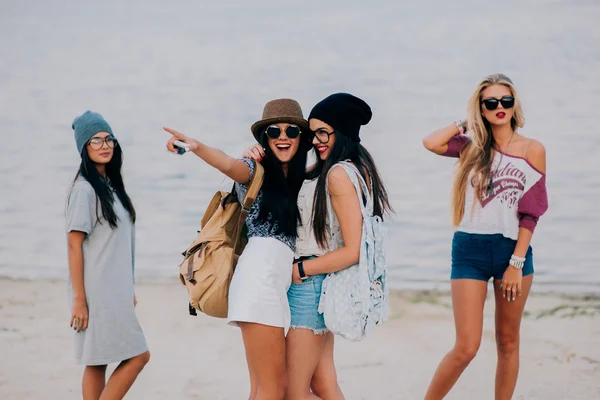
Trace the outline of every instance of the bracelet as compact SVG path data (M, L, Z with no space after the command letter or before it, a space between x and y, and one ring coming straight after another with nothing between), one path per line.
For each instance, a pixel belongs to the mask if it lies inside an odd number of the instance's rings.
M298 268L300 279L303 281L307 279L308 279L308 275L307 277L304 270L303 262L301 261L297 263L298 267Z
M526 259L524 257L520 257L513 255L512 255L510 260L508 264L518 269L522 269L524 265Z
M466 121L462 120L459 120L452 123L457 128L458 132L456 135L457 136L465 133L465 129Z

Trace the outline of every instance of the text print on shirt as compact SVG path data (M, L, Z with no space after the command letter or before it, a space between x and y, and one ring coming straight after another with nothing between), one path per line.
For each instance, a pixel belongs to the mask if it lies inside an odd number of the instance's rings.
M493 181L493 189L491 193L485 191L480 195L481 205L484 207L495 198L498 197L501 203L506 204L509 209L512 209L517 204L524 190L526 182L525 173L509 161L504 167L492 171L491 178Z

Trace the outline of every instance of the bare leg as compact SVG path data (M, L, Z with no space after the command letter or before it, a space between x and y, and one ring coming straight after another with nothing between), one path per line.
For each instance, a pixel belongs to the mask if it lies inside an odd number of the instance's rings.
M124 397L144 367L149 361L151 352L147 351L146 352L127 360L121 362L112 374L108 381L106 386L99 400L119 400Z
M508 302L503 297L500 288L500 280L494 282L496 312L495 316L496 334L496 339L498 358L495 385L495 400L510 400L514 392L518 378L519 362L520 325L525 304L532 285L533 278L533 274L523 278L522 283L522 295L517 297L515 302Z
M284 329L276 327L253 323L241 322L239 324L241 328L247 358L249 366L252 370L249 376L256 376L256 400L280 400L284 398L287 386L287 382L285 360L285 342Z
M101 394L105 387L106 382L105 377L107 365L101 365L99 366L86 366L84 370L83 378L82 383L82 392L84 400L97 400L100 398Z
M473 279L456 279L451 281L452 301L456 332L456 341L454 347L444 358L438 367L428 389L425 399L430 400L443 399L475 356L480 346L483 326L483 311L487 290L487 282Z
M319 398L310 392L311 379L321 357L325 335L315 335L312 330L296 328L289 331L286 340L286 360L289 384L286 399L289 400L318 400Z
M337 381L337 375L334 362L334 333L328 332L325 336L323 348L320 359L311 381L311 386L315 394L321 398L327 400L345 400Z
M255 400L257 395L258 385L258 378L255 371L254 372L254 367L248 353L246 353L246 357L249 374L250 382L250 391L249 400Z

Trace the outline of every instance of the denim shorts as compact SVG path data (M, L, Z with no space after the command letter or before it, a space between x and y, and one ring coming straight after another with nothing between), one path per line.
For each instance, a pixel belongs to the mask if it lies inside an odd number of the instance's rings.
M509 265L509 261L515 249L516 240L504 237L502 234L472 234L458 231L454 234L452 242L452 262L451 279L473 279L487 281L491 278L495 280L502 280L505 271ZM526 258L522 272L523 277L534 273L533 262L533 254L531 246L527 249Z
M292 283L287 293L291 316L291 328L304 329L312 330L316 334L323 334L327 332L323 315L318 312L323 280L326 278L326 273L309 277L301 283L297 284Z

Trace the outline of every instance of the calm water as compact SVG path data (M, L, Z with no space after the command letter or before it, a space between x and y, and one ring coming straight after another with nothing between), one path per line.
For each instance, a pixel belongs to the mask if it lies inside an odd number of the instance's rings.
M105 0L92 7L77 1L42 1L0 2L0 119L2 146L0 177L0 275L33 278L65 278L67 270L63 212L65 196L79 162L70 125L73 117L88 109L99 111L109 120L125 152L125 182L138 210L137 267L141 279L176 278L180 252L194 239L202 212L215 190L229 188L229 181L194 157L167 155L162 125L173 127L237 156L253 141L248 127L259 118L265 102L278 96L299 99L306 114L317 101L334 91L348 91L368 100L374 111L373 121L363 130L363 143L376 156L398 215L389 225L388 254L395 287L446 288L449 272L450 228L449 197L454 161L429 155L420 145L422 136L463 116L472 90L485 74L500 71L511 76L519 88L528 121L523 134L540 139L547 148L550 210L541 220L533 240L538 290L562 289L600 291L600 136L597 130L600 101L600 4L595 0L509 0L489 3L472 0L411 2L379 1L367 7L365 1L306 1L287 4L273 0L214 2Z

